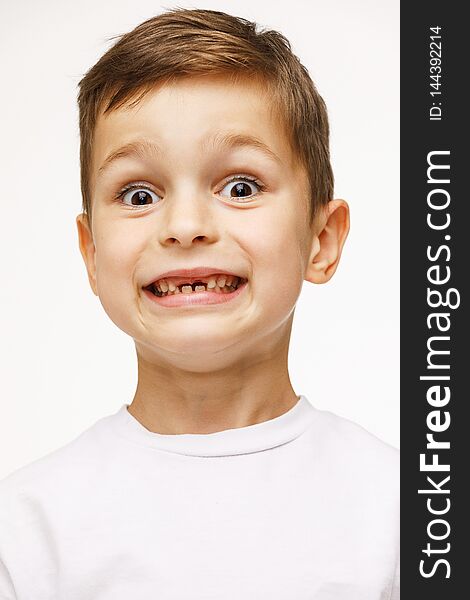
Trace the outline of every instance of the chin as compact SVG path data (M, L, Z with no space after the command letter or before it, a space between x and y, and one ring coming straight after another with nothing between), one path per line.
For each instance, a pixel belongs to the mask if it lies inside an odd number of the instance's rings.
M167 340L156 339L152 342L147 336L145 340L135 340L138 355L149 362L198 373L212 373L217 370L227 368L240 360L246 359L246 348L232 337L228 339L227 334L210 336L193 335L173 336L171 343Z

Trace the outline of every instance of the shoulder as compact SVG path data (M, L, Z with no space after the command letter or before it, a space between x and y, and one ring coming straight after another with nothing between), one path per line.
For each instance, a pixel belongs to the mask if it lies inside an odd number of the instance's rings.
M22 499L40 496L54 495L59 490L73 484L74 479L77 480L77 474L84 473L92 465L98 463L97 459L100 455L100 446L102 446L107 424L109 417L103 417L66 444L14 471L0 481L0 518L6 509L18 504Z
M400 484L399 451L356 423L330 412L315 409L316 413L313 419L307 441L310 447L309 456L312 477L316 494L323 498L323 504L341 526L343 530L353 537L359 535L361 543L376 548L376 559L383 564L396 564L399 542L400 504Z
M333 413L329 411L319 411L322 415L325 425L327 425L333 435L338 438L342 438L347 443L354 443L359 449L368 450L373 449L385 458L388 458L393 461L397 460L399 456L399 450L393 446L387 443L369 431L361 425L346 418Z
M353 481L367 488L373 487L378 494L381 490L388 496L392 496L398 501L399 489L400 453L398 449L383 441L360 425L350 420L328 411L315 409L316 413L310 433L310 440L318 460L334 476L341 476L343 481Z
M382 440L359 424L329 411L323 410L315 409L316 413L317 430L321 431L323 443L328 444L333 444L343 449L349 449L349 453L352 459L363 458L370 456L375 458L382 463L389 463L391 466L399 464L399 457L400 453L398 449Z

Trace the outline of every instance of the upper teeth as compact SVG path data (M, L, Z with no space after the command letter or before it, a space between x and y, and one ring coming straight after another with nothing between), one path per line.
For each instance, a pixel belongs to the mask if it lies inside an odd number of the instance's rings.
M198 283L195 287L195 291L205 291L205 289L223 288L227 286L232 287L237 287L241 279L239 277L230 275L221 275L223 274L206 277L194 278ZM152 285L159 291L165 293L169 291L172 293L192 293L193 291L192 284L188 282L177 285L174 282L172 278L158 280ZM181 280L181 278L173 278L177 279Z

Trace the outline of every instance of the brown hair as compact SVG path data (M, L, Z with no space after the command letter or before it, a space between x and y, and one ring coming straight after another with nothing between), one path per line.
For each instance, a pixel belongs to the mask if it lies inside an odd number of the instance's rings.
M137 97L132 104L136 104L154 86L177 78L200 75L226 74L234 77L241 76L256 77L265 82L272 98L272 105L279 112L294 153L306 171L310 188L310 225L320 207L333 198L333 176L329 155L329 128L326 107L306 69L292 52L289 41L279 32L271 30L258 30L256 23L221 12L212 10L175 8L145 21L126 34L110 37L119 39L84 76L79 83L78 105L79 109L81 186L84 212L91 222L91 197L90 182L94 131L101 109L104 115Z

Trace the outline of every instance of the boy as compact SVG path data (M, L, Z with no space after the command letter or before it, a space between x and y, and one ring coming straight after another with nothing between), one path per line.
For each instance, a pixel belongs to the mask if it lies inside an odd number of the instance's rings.
M319 284L328 281L336 270L350 224L347 202L332 199L333 181L328 152L328 124L325 106L307 73L279 32L258 32L253 23L217 11L177 9L150 19L122 37L81 80L79 97L83 212L77 218L79 244L92 289L115 324L134 339L138 361L138 383L133 402L99 421L66 446L8 476L0 485L0 598L22 600L147 599L394 600L398 598L398 452L353 423L312 406L305 396L295 394L288 376L287 355L294 310L304 280Z

